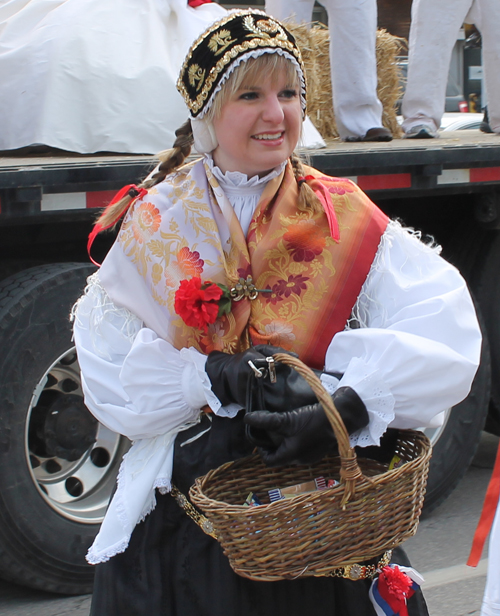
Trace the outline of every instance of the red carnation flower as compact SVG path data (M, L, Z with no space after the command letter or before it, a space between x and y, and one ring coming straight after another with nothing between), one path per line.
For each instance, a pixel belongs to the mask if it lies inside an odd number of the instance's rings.
M214 323L219 316L230 311L231 304L230 300L229 291L224 285L219 285L208 281L203 284L199 277L194 277L189 280L182 280L178 289L175 294L174 308L176 313L180 316L186 325L200 329L206 333L208 329L208 325Z
M379 590L382 590L382 586L397 602L405 602L410 594L410 590L412 585L412 581L407 574L402 571L396 566L393 567L385 566L380 573L379 578Z

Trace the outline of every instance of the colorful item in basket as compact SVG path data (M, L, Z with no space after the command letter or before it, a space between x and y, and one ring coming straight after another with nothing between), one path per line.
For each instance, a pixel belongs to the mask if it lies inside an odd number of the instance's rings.
M256 494L252 492L250 492L247 497L244 503L244 506L247 506L251 508L257 506L262 505L262 503Z
M328 479L327 483L327 487L330 488L336 487L336 486L340 485L338 480L333 479Z
M401 457L396 454L395 453L389 465L389 470L392 470L398 468L404 464L404 460L400 458Z
M294 497L300 495L324 489L327 487L325 478L321 476L311 481L283 488L277 488L269 490L268 492L271 503L276 501Z

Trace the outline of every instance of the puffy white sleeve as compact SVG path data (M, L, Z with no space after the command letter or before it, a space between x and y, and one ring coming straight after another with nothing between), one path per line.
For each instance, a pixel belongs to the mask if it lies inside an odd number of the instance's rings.
M127 310L114 305L99 282L98 274L93 274L85 294L79 301L74 311L74 338L82 375L82 385L86 404L95 417L108 428L135 440L154 437L189 425L198 420L200 409L208 403L214 411L220 411L220 403L211 390L209 380L205 370L206 357L193 348L185 348L179 351L148 328L144 327L142 322Z
M369 425L351 436L351 444L362 446L377 444L387 427L406 429L441 425L440 413L463 400L467 396L480 360L481 335L474 307L464 279L454 267L439 256L438 250L429 247L397 223L391 222L383 237L373 264L354 309L354 317L347 329L335 335L327 351L325 366L327 371L344 373L339 385L351 386L365 402L370 418Z

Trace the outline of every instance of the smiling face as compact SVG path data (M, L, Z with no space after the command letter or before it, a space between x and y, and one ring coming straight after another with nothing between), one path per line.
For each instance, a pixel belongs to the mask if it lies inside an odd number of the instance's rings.
M289 157L297 145L302 124L302 113L298 75L292 65L292 70L285 70L282 65L290 62L278 60L278 69L271 71L262 70L265 66L260 66L260 71L248 71L239 84L231 89L220 109L213 119L213 124L218 141L218 146L212 153L215 164L223 171L238 171L250 177L264 175L279 165Z

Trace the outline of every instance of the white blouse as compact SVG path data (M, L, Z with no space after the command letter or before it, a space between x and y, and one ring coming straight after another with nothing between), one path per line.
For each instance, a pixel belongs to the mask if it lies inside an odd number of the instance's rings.
M440 425L442 412L467 397L480 358L481 336L473 305L464 280L455 268L439 256L438 251L421 243L416 234L391 221L383 236L376 256L345 330L333 337L326 354L325 371L343 373L341 381L325 375L321 381L331 393L339 386L351 386L366 404L370 420L368 426L351 435L351 445L367 446L377 444L388 426L396 428L415 428ZM207 404L217 415L234 416L240 407L234 404L223 408L213 393L205 369L206 357L193 348L177 350L128 311L113 304L100 284L98 273L91 277L85 294L75 306L74 336L82 373L82 385L87 406L101 423L134 441L120 469L118 487L99 534L89 552L88 562L100 562L125 549L134 526L154 507L154 488L170 489L174 440L179 432L199 421L200 409ZM217 179L240 219L250 220L268 177L257 181L222 173L215 167ZM245 191L234 190L235 183Z

